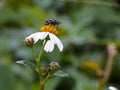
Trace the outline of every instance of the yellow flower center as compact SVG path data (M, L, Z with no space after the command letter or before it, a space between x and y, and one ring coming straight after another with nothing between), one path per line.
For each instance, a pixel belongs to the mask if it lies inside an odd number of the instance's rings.
M43 26L39 29L43 32L50 32L54 34L58 34L58 30L53 26L51 25L47 25Z

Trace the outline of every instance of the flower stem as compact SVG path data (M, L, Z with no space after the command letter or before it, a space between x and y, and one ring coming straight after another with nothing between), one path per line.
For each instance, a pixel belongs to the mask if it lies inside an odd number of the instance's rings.
M44 90L45 85L48 80L49 79L51 74L48 74L46 78L42 81L40 81L40 90Z
M44 90L44 88L45 84L42 82L40 82L40 90Z
M43 50L44 46L46 42L45 40L43 44L43 45L39 53L38 59L37 60L39 63L40 64L41 57Z
M42 47L39 54L39 55L37 59L37 65L39 76L40 80L42 80L42 76L41 67L40 60L41 62L41 57L43 49Z
M45 40L42 47L40 50L38 57L36 57L36 54L33 47L31 48L32 50L33 55L35 60L36 60L37 67L37 71L39 75L40 83L40 90L44 90L44 87L47 80L44 80L43 77L42 73L43 73L41 66L41 63L40 63L43 50L44 46L46 42Z
M36 54L33 47L30 49L32 49L32 53L34 57L34 58L37 62L37 60Z
M44 90L45 83L44 82L42 72L43 74L41 67L41 63L40 63L43 50L44 46L46 42L45 40L38 56L37 61L37 67L39 76L40 82L40 90Z

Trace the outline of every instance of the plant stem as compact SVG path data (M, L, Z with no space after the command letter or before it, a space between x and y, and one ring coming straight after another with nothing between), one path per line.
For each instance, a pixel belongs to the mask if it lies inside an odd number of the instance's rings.
M37 68L40 80L42 80L42 76L41 67L40 60L41 62L41 57L43 49L42 47L39 54L39 55L37 59Z
M98 90L103 90L104 87L108 81L108 80L110 76L113 64L114 58L110 56L108 56L108 60L107 63L106 68L103 74L103 77L99 79L99 86Z
M44 84L46 84L46 83L50 77L51 75L52 74L48 74L44 81Z
M40 66L40 62L43 49L46 42L45 40L43 43L43 45L39 53L38 59L37 60L39 63Z
M46 78L42 81L40 83L40 90L44 90L45 85L48 80L49 79L51 74L48 74Z
M44 82L40 82L40 90L44 90L44 86L45 86Z
M34 58L37 62L37 60L36 54L33 47L30 49L32 49L32 53L34 57Z
M40 83L40 90L44 90L44 86L45 86L44 80L42 80L43 76L42 74L41 63L40 63L43 50L44 46L46 42L45 40L43 44L43 45L39 53L37 60L37 66L39 75Z
M37 71L39 75L40 83L40 90L44 90L44 88L46 80L45 81L44 83L42 72L43 73L42 69L41 68L41 63L40 63L43 50L44 46L46 42L45 40L42 47L40 50L38 57L36 57L36 54L33 47L31 48L32 50L33 55L36 61L37 67Z
M114 63L114 59L117 54L117 48L115 44L113 43L109 44L108 43L107 49L108 53L108 57L106 67L103 73L102 77L100 77L99 82L99 86L98 90L103 90L109 79L112 69L113 63Z

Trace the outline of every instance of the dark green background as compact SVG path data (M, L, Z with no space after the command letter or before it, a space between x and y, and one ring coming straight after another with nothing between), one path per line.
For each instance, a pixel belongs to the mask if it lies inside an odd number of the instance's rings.
M103 70L107 59L106 47L108 43L113 42L117 45L118 50L118 54L114 63L112 73L109 82L106 86L112 85L119 88L120 84L120 57L119 53L120 45L120 13L119 0L98 0L101 2L96 2L96 0L38 0L0 0L0 90L39 90L39 80L37 77L36 73L29 69L16 64L15 62L18 60L29 60L34 62L32 54L30 49L25 46L23 42L24 38L33 33L38 32L40 27L44 25L45 21L50 18L54 18L62 22L58 28L60 33L58 36L63 43L64 49L62 53L57 48L51 53L44 53L42 59L43 65L46 65L52 61L56 61L60 63L61 69L69 74L69 78L52 78L47 84L45 90L97 90L98 79L95 73L88 70L84 70L82 66L83 62L87 61L91 61L99 63ZM40 42L35 45L36 50L40 49L39 48Z

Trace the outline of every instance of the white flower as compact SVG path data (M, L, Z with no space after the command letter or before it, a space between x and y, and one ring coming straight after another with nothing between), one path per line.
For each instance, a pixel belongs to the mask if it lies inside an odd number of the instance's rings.
M30 35L26 38L25 39L33 38L34 40L34 45L37 41L38 43L38 40L45 40L47 36L49 36L49 40L47 40L45 44L44 49L46 52L52 52L54 49L54 47L56 44L61 52L63 49L63 45L59 38L53 33L50 33L54 31L54 29L57 30L54 28L52 26L52 29L48 27L47 29L48 29L47 31L45 27L45 29L46 31L41 32L37 32ZM50 30L50 31L49 32L49 30Z

